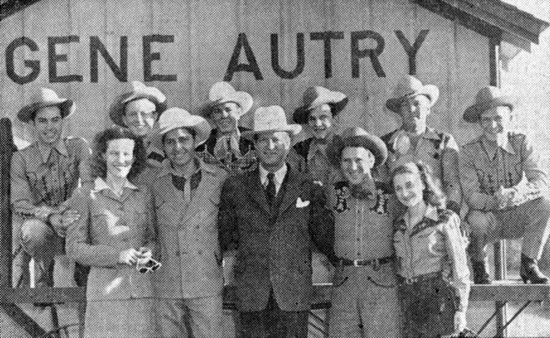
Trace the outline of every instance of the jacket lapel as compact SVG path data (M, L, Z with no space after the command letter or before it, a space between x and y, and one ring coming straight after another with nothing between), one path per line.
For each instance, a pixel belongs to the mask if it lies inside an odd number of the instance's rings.
M268 213L270 213L270 206L267 199L264 188L261 184L259 170L258 168L249 174L246 183L246 187L242 187L248 191L248 193L252 200Z
M286 190L284 194L283 199L279 208L279 215L286 211L290 207L295 204L297 199L300 195L301 190L301 186L302 180L301 182L300 176L298 172L294 170L289 166L289 171L288 169L287 175Z

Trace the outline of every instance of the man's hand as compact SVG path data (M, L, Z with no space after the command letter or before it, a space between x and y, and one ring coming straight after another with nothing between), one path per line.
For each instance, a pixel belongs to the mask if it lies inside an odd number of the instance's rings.
M57 210L53 208L48 206L39 206L34 209L34 216L40 220L44 222L47 222L48 216L56 211Z
M511 201L513 198L515 194L515 190L512 188L505 188L502 186L500 186L499 190L495 192L494 196L497 200L498 204L498 209L503 209L511 205Z
M50 223L59 236L64 237L69 226L75 222L80 218L80 214L76 210L68 209L61 214L55 213L50 215L48 219Z

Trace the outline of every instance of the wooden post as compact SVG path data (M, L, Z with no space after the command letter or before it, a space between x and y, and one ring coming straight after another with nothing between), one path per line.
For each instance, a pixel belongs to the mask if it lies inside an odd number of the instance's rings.
M490 85L500 87L500 56L499 49L501 38L499 37L492 37L489 42L490 76ZM503 280L507 278L506 251L506 243L503 239L494 243L495 280ZM503 329L504 325L507 320L507 310L508 310L506 302L495 302L495 309L497 310L496 319L496 332L500 332L500 336L507 337L507 329Z
M12 271L12 223L10 203L10 167L11 157L15 147L13 141L11 126L11 121L7 118L1 118L0 121L0 287L11 287Z

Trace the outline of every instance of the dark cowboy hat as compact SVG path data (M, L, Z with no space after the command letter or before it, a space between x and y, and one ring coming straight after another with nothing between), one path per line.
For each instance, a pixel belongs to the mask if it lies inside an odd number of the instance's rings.
M329 104L331 107L332 116L334 117L345 108L349 100L346 95L340 92L330 90L320 86L316 86L307 88L303 95L303 105L296 109L293 115L294 122L301 124L307 124L310 111L315 108L323 104Z
M154 87L149 87L138 81L132 81L130 90L116 97L109 110L109 116L114 123L120 126L126 127L122 119L125 105L129 102L140 99L147 99L156 105L156 111L159 116L167 107L166 98L164 94L158 89Z
M384 164L387 158L388 154L387 148L384 142L378 137L370 133L359 127L349 127L344 130L341 135L335 136L332 143L331 142L327 148L327 157L333 165L339 167L341 159L341 153L345 147L363 147L368 150L374 155L375 159L374 167Z
M30 103L19 110L17 116L19 120L26 123L33 119L37 110L44 107L55 106L59 107L61 113L61 117L65 118L72 114L75 110L75 105L72 100L65 98L60 98L54 90L47 88L40 88L34 93L33 93L30 99L31 103Z
M239 117L247 113L253 105L253 98L249 93L242 91L237 91L230 83L222 81L214 84L210 89L208 102L202 105L199 110L199 114L205 117L209 117L213 107L220 105L227 102L235 102L241 109Z
M423 85L421 81L415 77L410 75L407 75L399 80L394 91L393 97L386 101L386 107L390 110L396 113L399 113L402 102L407 99L419 95L425 95L430 101L430 106L433 106L436 102L439 96L439 90L437 86L428 84L429 85Z
M513 96L508 95L504 95L498 87L487 86L480 89L477 94L475 100L474 104L468 107L465 111L463 115L463 119L468 122L473 123L477 123L480 119L481 114L488 109L500 106L508 106L512 111L516 100Z

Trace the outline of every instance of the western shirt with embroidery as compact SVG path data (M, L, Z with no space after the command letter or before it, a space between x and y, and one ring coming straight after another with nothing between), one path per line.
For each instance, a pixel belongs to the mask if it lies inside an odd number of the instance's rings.
M223 138L223 141L233 143L220 149L217 136L217 129L214 129L205 143L196 148L196 155L207 164L215 165L227 171L231 176L240 173L255 170L257 166L257 159L253 141L245 138L240 135L242 133L249 130L245 128L239 127L239 135L231 138ZM219 152L225 152L225 156L220 156Z
M34 215L33 211L35 207L42 206L57 207L69 198L79 183L79 178L82 184L92 181L87 161L91 151L86 141L81 138L64 138L54 147L45 146L36 142L24 149L14 153L11 162L11 200L14 213L25 217Z
M449 200L457 203L459 209L462 199L462 195L460 177L458 170L459 166L458 154L459 148L454 138L451 134L440 132L428 127L421 136L415 148L412 146L406 132L402 130L397 130L383 136L382 139L386 144L388 148L388 158L386 162L386 166L388 170L388 174L399 165L413 161L415 162L420 161L430 166L433 172L434 176L441 180L442 186Z
M492 142L481 136L461 147L460 166L461 179L466 203L473 209L489 211L498 209L498 203L494 194L501 186L505 188L515 188L518 194L522 195L524 201L530 200L540 197L548 188L547 177L540 164L540 159L528 137L524 133L510 132L505 143L501 146L497 146L496 142Z
M351 195L349 184L345 181L339 181L329 186L329 207L333 212L335 220L335 252L338 257L350 259L374 259L392 256L393 252L392 238L393 234L392 225L396 201L394 195L390 193L387 185L376 182L376 191L364 199L357 199Z
M469 290L469 272L466 255L466 245L460 231L460 219L457 214L449 210L439 210L429 204L421 222L414 225L409 224L405 214L397 218L394 223L393 243L397 259L397 273L404 278L411 278L433 272L442 272L443 278L450 281L459 294L461 309L467 309Z

